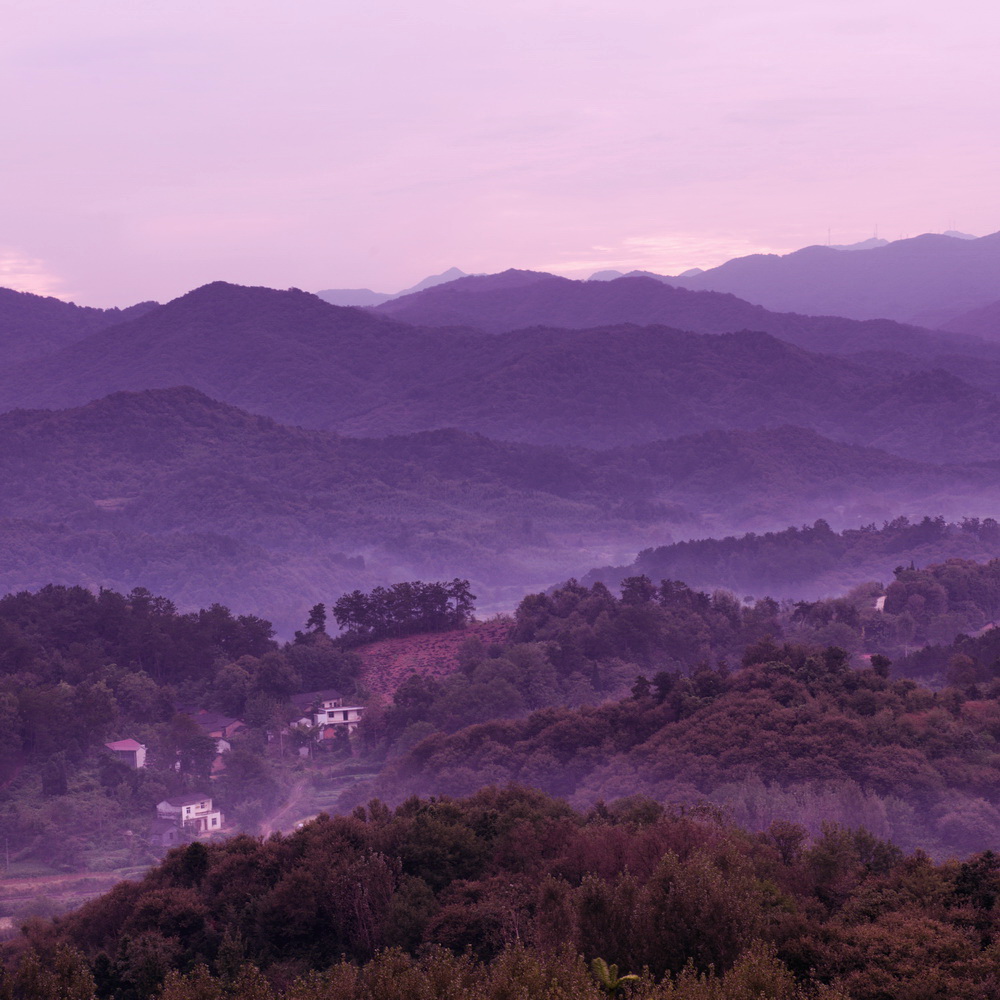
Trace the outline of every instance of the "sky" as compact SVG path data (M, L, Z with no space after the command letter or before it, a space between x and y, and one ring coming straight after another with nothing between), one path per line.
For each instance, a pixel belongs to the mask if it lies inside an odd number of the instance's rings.
M0 25L0 285L100 306L169 299L212 280L308 289L363 287L392 292L454 265L470 273L529 267L581 278L606 267L673 273L754 252L786 252L808 244L910 236L953 228L979 236L1000 230L1000 5L983 0L624 0L422 0L418 3L380 0L4 0Z

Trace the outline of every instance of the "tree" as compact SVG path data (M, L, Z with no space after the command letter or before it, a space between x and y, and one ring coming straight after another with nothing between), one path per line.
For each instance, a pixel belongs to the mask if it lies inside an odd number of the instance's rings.
M354 639L366 640L459 628L467 624L473 614L475 597L471 592L469 582L457 578L450 583L413 581L398 583L389 588L376 587L367 595L358 590L344 595L333 604L332 612L341 630Z
M166 736L165 747L166 751L164 763L169 767L175 762L180 772L194 776L200 779L207 779L217 753L216 739L204 734L195 721L188 716L178 714L172 721Z
M41 771L42 793L47 797L67 794L67 770L65 753L58 753L43 765Z

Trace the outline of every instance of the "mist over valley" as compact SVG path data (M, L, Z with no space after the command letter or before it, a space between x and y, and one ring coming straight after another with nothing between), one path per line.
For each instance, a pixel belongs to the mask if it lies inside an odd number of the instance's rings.
M862 954L846 965L831 941L864 937L859 900L924 865L942 903L910 902L907 919L935 921L968 950L944 980L950 991L986 962L966 928L970 912L992 936L993 909L967 900L964 879L993 878L995 844L1000 593L1000 355L986 306L944 331L883 318L778 313L728 294L641 276L582 281L517 270L439 280L364 307L336 305L310 293L212 282L167 303L97 311L22 292L0 294L0 704L0 822L8 859L0 894L11 999L41 975L42 1000L79 981L84 1000L181 1000L194 988L311 999L333 982L424 981L462 961L467 982L505 984L502 962L526 962L582 997L613 975L586 957L646 970L634 996L692 998L699 982L730 998L766 972L772 996L872 997L879 974ZM935 965L928 956L885 972L903 992ZM684 914L677 941L651 932L659 913ZM306 892L303 870L333 888ZM876 924L891 939L897 909ZM551 950L563 924L571 950ZM45 976L31 963L62 955ZM898 316L927 309L919 295Z

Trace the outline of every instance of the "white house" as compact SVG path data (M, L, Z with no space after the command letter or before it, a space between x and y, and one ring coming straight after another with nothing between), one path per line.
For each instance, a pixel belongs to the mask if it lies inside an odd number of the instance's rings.
M223 819L221 811L213 808L212 798L202 793L193 793L161 801L157 806L157 817L161 820L170 820L179 828L188 830L196 835L207 834L221 830Z
M342 694L334 688L300 694L289 699L302 715L293 724L318 727L321 731L321 738L331 738L336 729L344 726L349 733L354 730L361 719L364 711L364 706L347 704Z

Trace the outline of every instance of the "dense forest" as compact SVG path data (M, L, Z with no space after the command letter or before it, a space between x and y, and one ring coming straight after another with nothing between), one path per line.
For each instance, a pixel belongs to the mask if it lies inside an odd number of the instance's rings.
M395 584L389 588L377 587L368 595L358 591L343 595L333 604L332 613L341 631L341 640L359 643L376 639L462 628L471 620L475 605L475 595L471 594L468 581L455 578L451 583L425 583L418 581Z
M517 707L541 709L520 717L501 699L507 711L463 729L444 708L454 697L447 684L413 681L403 687L383 722L373 717L365 729L366 739L396 740L388 765L370 789L355 789L349 803L374 793L393 802L413 793L468 794L484 784L519 781L568 798L582 807L624 794L652 794L660 801L711 801L752 829L784 816L818 831L824 819L865 827L909 849L923 848L939 855L989 848L1000 814L995 787L999 668L993 631L976 640L958 639L955 651L930 662L920 652L903 658L895 669L881 649L898 652L898 632L930 627L955 635L964 616L948 607L976 608L977 618L997 605L1000 567L954 562L922 571L903 569L886 591L885 610L875 610L871 590L825 602L779 604L765 599L747 607L722 591L711 596L668 581L657 588L645 577L629 579L617 599L599 583L590 588L573 585L525 599L517 613L509 649L468 650L462 672L481 686L503 675L522 692L530 679L518 680L517 666L534 654L536 679L545 671L559 684L590 677L597 691L630 682L630 696L600 703L592 698L544 709L523 696ZM843 645L818 645L836 639L870 650L852 666ZM934 681L938 690L920 686L900 670ZM914 609L927 612L917 625Z
M778 603L768 597L748 603L725 591L702 593L676 581L629 577L617 596L602 584L573 583L522 599L505 638L487 645L470 632L448 674L405 678L389 701L367 697L355 647L373 639L461 627L470 617L473 599L466 582L401 584L331 600L331 618L347 631L328 636L326 607L317 604L293 641L279 646L267 621L218 606L181 615L169 601L139 588L128 594L53 586L0 598L0 766L5 782L0 808L2 832L15 859L79 868L96 848L135 851L124 831L143 824L156 800L206 782L215 755L212 746L178 709L191 707L240 719L246 727L215 786L232 821L252 831L277 804L308 732L297 733L278 749L269 740L295 713L288 699L300 692L334 688L369 705L352 750L381 772L372 790L354 789L352 804L373 793L392 802L412 792L466 794L489 782L519 780L586 805L601 797L654 790L662 800L717 801L749 824L788 810L812 828L831 810L845 822L864 824L904 845L941 852L985 846L985 830L1000 815L989 783L997 655L992 631L974 635L1000 613L1000 564L953 561L919 570L900 567L888 587L863 586L835 599ZM105 741L133 738L149 746L149 764L140 774L103 759ZM825 745L840 726L856 734L847 744ZM750 730L741 728L744 715L757 719ZM900 766L898 783L886 774Z
M579 1000L617 994L650 1000L962 998L989 1000L1000 983L997 950L1000 858L989 852L940 865L865 833L830 824L814 839L794 823L776 822L757 834L732 826L710 808L678 812L637 796L579 813L537 791L484 789L467 799L410 799L392 811L376 800L344 817L321 816L291 837L236 837L224 843L178 848L139 882L128 882L56 923L33 922L7 955L10 969L0 981L0 996L10 999L218 1000L229 998L400 1000L404 997Z
M921 569L900 566L892 582L821 601L753 601L639 575L624 579L619 593L574 582L522 599L505 638L485 646L471 631L450 674L438 679L413 675L387 704L373 700L355 736L328 749L380 772L340 795L339 817L322 816L291 836L247 836L174 849L157 868L52 923L34 917L8 946L0 996L121 1000L254 996L309 1000L331 990L351 997L446 996L526 997L542 981L552 996L622 995L685 998L918 996L914 984L930 985L926 996L988 997L996 982L993 943L1000 863L989 852L1000 817L996 793L1000 648L993 632L959 634L998 611L1000 564L953 560ZM0 708L4 713L2 833L14 859L76 870L100 857L147 864L155 857L130 830L165 796L205 786L216 750L176 706L200 706L246 720L211 791L237 824L252 832L312 766L290 734L283 752L267 739L292 719L291 695L334 685L359 697L356 635L328 636L326 605L316 605L293 642L278 645L268 622L216 606L186 615L143 589L127 594L55 586L0 598ZM471 610L468 585L413 582L329 602L335 621L396 608L391 633L460 626ZM103 741L127 735L149 745L150 765L135 772L103 755ZM444 614L433 622L420 615L437 600ZM945 644L916 649L934 634Z
M768 594L775 597L819 597L842 592L863 580L889 581L899 566L941 563L951 559L990 560L1000 556L1000 527L994 518L965 518L950 524L942 516L913 519L901 515L878 526L873 523L836 532L826 520L778 531L684 541L642 550L630 566L596 569L584 578L585 582L601 581L612 586L631 575L647 575L655 579L666 577L682 579L695 586L724 587L741 594ZM987 617L965 623L962 628L981 628L999 609L988 603L980 609Z

